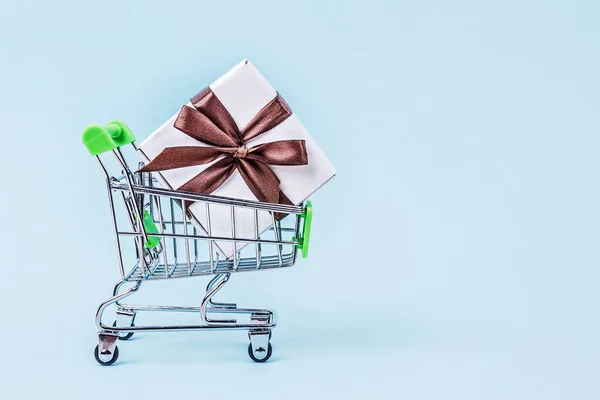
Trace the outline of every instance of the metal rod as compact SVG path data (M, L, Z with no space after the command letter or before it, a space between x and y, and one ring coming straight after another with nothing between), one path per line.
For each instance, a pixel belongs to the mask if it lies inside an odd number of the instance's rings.
M279 262L281 266L283 264L282 257L282 248L280 244L278 244L277 247ZM276 229L274 229L275 239L276 239L276 243L280 242L280 232ZM273 223L273 227L275 228L277 227L277 223L274 212L273 214L272 212L271 215Z
M134 185L131 180L131 172L128 167L124 158L119 148L115 150L111 150L124 170L125 176L127 183L127 187L131 194L131 196L134 200L134 210L138 221L140 221L140 230L142 233L144 238L144 242L147 242L148 240L145 229L142 222L143 220L141 211L135 201L135 195L134 186L143 187L145 186Z
M197 265L198 259L198 240L195 240L193 241L194 245L194 262L191 273L193 274L194 271ZM193 227L193 235L197 235L197 229L194 224Z
M114 204L111 187L110 178L108 173L106 169L99 156L96 157L105 175L108 193L109 203L112 219L115 236L117 250L119 270L122 279L125 276L122 256L120 239L118 233L118 228L115 211Z
M137 282L135 286L120 294L113 296L101 304L98 309L96 315L96 324L99 329L108 329L101 323L101 319L104 309L109 305L116 302L121 299L126 297L130 295L137 290L140 286L142 282ZM108 328L109 329L113 327Z
M294 234L293 239L299 240L300 230L300 223L302 219L302 215L296 215L295 220ZM293 257L292 259L292 263L295 263L297 255L297 246L294 246L292 250ZM302 207L304 207L304 204L302 204Z
M235 324L237 320L213 320L209 319L206 315L207 306L210 299L226 284L229 279L230 275L229 273L224 273L226 274L219 275L219 279L210 290L206 293L204 298L201 304L201 320L205 323L209 325L216 324Z
M165 234L157 233L148 233L148 237L157 237L189 239L200 239L212 241L222 241L231 242L235 241L247 243L277 244L284 245L296 245L300 242L296 241L282 241L263 239L252 239L248 238L240 239L233 239L229 237L212 236L202 235L193 235L173 234L163 233ZM141 236L141 233L137 232L133 232L119 231L117 234L127 236Z
M212 236L211 219L210 210L210 206L208 202L205 204L207 220L207 224L208 236L210 237ZM209 240L209 254L211 270L213 272L215 271L214 258L213 240Z
M152 201L152 198L150 198L149 205L149 210L150 214L154 219L154 205ZM147 175L148 181L148 185L149 187L153 187L153 180L151 176L151 172L148 172ZM152 196L150 197L154 197L156 196Z
M211 195L201 195L193 193L174 190L170 190L156 187L152 188L138 185L134 185L135 192L163 196L168 197L173 199L184 200L192 202L201 201L216 204L230 205L238 207L248 208L287 214L303 214L303 207L278 204L257 202L255 201L243 200ZM111 184L112 189L129 191L127 185L121 184Z
M183 231L185 236L187 237L188 235L188 227L186 219L186 203L184 199L182 202L182 218L184 222L183 227ZM185 247L186 253L187 269L188 275L191 275L191 265L190 258L189 239L185 239Z
M161 243L163 247L162 251L163 255L163 260L165 268L165 274L168 278L169 274L168 261L168 251L166 241L167 243L165 236L161 238ZM160 196L153 196L157 205L159 217L160 233L164 234L165 225L164 225L162 209L161 200Z
M256 269L259 269L261 264L261 244L256 242L255 246L256 256ZM259 237L259 223L258 210L254 209L254 223L255 237L258 241Z
M98 325L101 330L120 332L136 332L140 331L147 332L167 332L184 331L207 330L249 330L258 328L263 329L268 329L273 328L277 325L273 323L249 324L238 324L235 322L228 322L236 320L224 320L219 322L215 322L205 325L182 325L160 326L138 326L138 325L130 327L112 327L101 323Z
M231 221L232 239L234 239L233 244L233 260L234 270L237 270L238 265L237 264L237 243L235 239L236 239L236 225L235 212L235 208L236 207L232 206L230 207L231 211Z
M232 309L236 309L237 305L234 303L224 303L214 302L211 297L208 302L209 306L216 308L222 309L226 309L230 310ZM215 275L215 277L208 283L206 288L206 292L209 292L214 286L218 280L220 276L221 275ZM206 309L209 310L209 308Z
M177 250L177 246L176 237L172 236L173 249L174 259L173 270L170 274L174 273L177 267L178 263ZM170 200L170 209L171 221L174 221L175 219L174 205L174 201L171 197ZM174 222L173 224L172 222L171 227L173 234L176 234L176 230ZM167 237L166 234L165 237Z
M147 305L123 305L123 308L132 311L139 311L176 312L201 312L201 307L175 306ZM253 313L267 315L272 314L272 310L260 309L232 308L213 308L207 307L205 312L240 314L249 314Z

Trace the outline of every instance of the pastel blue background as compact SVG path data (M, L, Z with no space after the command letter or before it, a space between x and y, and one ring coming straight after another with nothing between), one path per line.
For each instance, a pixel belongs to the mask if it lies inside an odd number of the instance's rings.
M1 399L97 399L124 396L148 399L174 398L503 399L599 399L599 309L600 161L599 3L590 1L319 1L95 1L4 1L0 7L0 73L2 256L0 284ZM338 177L313 197L316 212L311 257L286 271L235 276L221 298L252 306L274 307L279 313L272 362L256 366L246 355L247 339L244 332L141 334L129 343L120 343L120 363L111 368L98 367L91 354L97 340L94 316L98 304L108 296L118 274L102 174L79 140L84 126L122 118L142 139L175 112L191 95L247 56L285 97L338 169ZM205 283L201 278L154 284L146 294L155 301L199 303Z

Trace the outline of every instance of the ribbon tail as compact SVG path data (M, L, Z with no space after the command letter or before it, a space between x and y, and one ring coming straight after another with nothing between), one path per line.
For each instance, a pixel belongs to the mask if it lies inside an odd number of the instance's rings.
M293 205L291 201L279 188L280 181L271 169L266 165L258 162L246 160L238 162L238 171L248 186L259 201L278 204ZM283 219L288 214L275 213L275 218L279 220Z
M290 199L280 190L279 193L279 204L288 205L294 205ZM275 219L280 220L287 216L289 214L279 213L275 213Z
M216 162L177 189L184 191L193 192L203 194L210 194L224 183L231 175L235 171L236 165L231 156L222 159Z
M279 204L288 205L294 205L290 199L280 190L279 195ZM285 215L287 215L286 213Z
M279 188L280 182L274 172L265 164L255 161L247 159L239 159L237 167L242 177L252 192L259 201L270 203L278 203L280 196L279 194L280 190Z

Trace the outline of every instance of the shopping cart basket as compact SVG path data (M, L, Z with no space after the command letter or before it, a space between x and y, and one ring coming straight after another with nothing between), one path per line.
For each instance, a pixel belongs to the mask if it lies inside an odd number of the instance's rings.
M247 353L256 362L266 362L272 354L271 331L276 325L274 312L267 309L239 308L236 304L215 302L212 297L228 282L232 273L290 267L295 263L299 249L305 258L308 252L312 214L310 201L298 206L265 203L192 193L162 188L152 173L132 172L120 148L129 144L136 150L134 136L126 125L119 121L113 121L105 126L89 126L83 134L83 141L91 154L97 157L106 177L110 209L115 233L120 279L114 287L112 296L100 304L96 316L99 343L95 350L95 358L101 365L112 365L118 357L117 339L126 340L138 331L153 332L205 330L247 330L250 342ZM144 281L204 276L211 277L200 306L190 307L123 304L122 300L136 292ZM137 312L167 312L197 312L200 317L197 325L134 325ZM231 237L211 236L211 219L210 206L229 207L231 214ZM235 231L236 211L243 208L253 210L256 239L239 239ZM206 210L206 232L199 231L187 207L196 202L203 204ZM218 242L234 242L235 250L231 258L223 258L216 249ZM258 226L259 212L270 214L273 224L267 231L260 233ZM102 161L100 154L113 153L119 173L116 177L110 174L106 159ZM104 324L102 318L107 307L114 304L117 309L115 322L111 325ZM226 319L215 318L215 314L228 314L230 318ZM282 220L277 217L283 214L289 215ZM127 282L132 286L122 289Z

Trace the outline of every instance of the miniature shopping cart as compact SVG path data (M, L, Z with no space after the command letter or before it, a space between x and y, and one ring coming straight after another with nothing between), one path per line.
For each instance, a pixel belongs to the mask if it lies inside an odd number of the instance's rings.
M266 362L272 354L271 331L276 325L274 312L266 309L239 308L236 304L213 301L213 297L228 281L232 273L275 269L294 266L299 249L303 257L307 257L312 214L310 201L298 206L265 203L198 194L161 188L152 172L131 172L120 147L131 144L136 151L134 136L126 125L119 121L114 121L105 126L89 126L83 134L83 141L92 155L96 156L106 176L109 201L115 233L120 279L114 288L112 296L100 304L96 315L99 343L95 350L95 358L101 365L112 365L118 357L117 339L126 340L139 331L152 332L206 330L247 330L250 342L247 353L256 362ZM134 305L121 303L125 298L136 292L145 281L198 276L210 276L203 299L199 306L187 307L156 305ZM171 312L196 312L200 317L196 325L134 325L137 312ZM211 236L211 206L228 207L231 213L231 237ZM254 214L255 239L237 239L235 230L236 210L251 209ZM189 205L200 202L206 209L206 230L202 231L188 210ZM225 258L216 249L218 242L234 242L233 257ZM258 214L267 212L272 218L272 225L266 232L259 232ZM116 305L116 321L111 325L104 324L102 318L107 306ZM108 163L99 156L104 153L111 153L117 161L111 160L120 173L114 176L109 173ZM277 218L285 214L289 215L283 219Z

